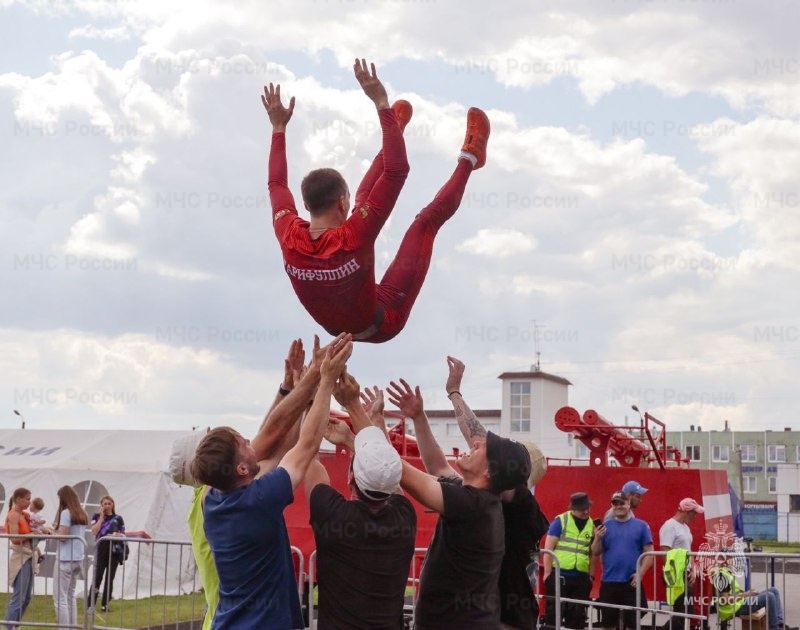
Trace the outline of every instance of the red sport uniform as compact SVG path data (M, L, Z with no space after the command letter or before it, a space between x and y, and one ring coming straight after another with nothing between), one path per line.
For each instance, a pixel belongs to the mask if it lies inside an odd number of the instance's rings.
M409 104L405 120L398 122L395 107L386 107L377 109L382 132L382 148L366 173L356 193L354 206L349 217L336 227L329 227L315 237L309 229L311 223L299 217L293 196L288 186L285 132L273 131L269 159L268 187L272 209L273 227L283 254L284 268L301 303L316 322L332 335L350 331L356 340L378 343L391 339L403 329L429 268L435 237L439 229L457 210L471 171L482 166L481 159L485 160L485 144L488 133L488 120L480 110L470 109L470 116L485 124L485 133L482 138L484 155L462 154L453 174L431 203L417 215L405 235L395 258L378 284L374 281L375 240L394 207L409 171L402 128L411 116Z

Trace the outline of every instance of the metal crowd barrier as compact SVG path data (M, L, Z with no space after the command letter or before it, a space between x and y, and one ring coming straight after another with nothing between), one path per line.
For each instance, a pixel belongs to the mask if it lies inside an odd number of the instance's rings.
M100 608L103 584L94 607L90 602L96 571L94 552L96 545L89 533L86 538L78 536L20 535L0 534L0 544L6 544L6 568L13 552L10 539L34 539L44 551L37 575L33 576L31 601L19 623L0 620L0 626L19 627L106 629L119 628L123 620L135 627L157 627L174 626L175 620L183 619L186 630L201 629L205 602L198 579L190 542L127 537L108 536L96 541L124 541L129 546L130 554L127 560L118 567L113 585L113 592L108 611L103 613ZM84 546L82 572L76 584L75 597L78 603L78 618L73 625L58 624L53 618L54 603L53 594L56 582L57 545L59 540L75 540ZM13 584L8 583L7 571L1 571L0 582L5 579L5 588L0 591L8 594L0 613L5 618ZM190 595L188 603L183 599L176 595ZM43 601L41 596L48 596L49 602ZM300 570L304 570L301 557Z
M123 621L136 627L170 627L182 620L181 629L201 630L205 604L189 542L112 536L104 537L101 541L125 541L131 549L129 559L118 567L108 612L101 612L98 606L87 605L95 578L94 541L75 536L56 536L0 534L0 544L6 544L6 567L13 553L10 539L32 539L45 550L37 574L32 578L32 602L20 622L0 622L0 626L58 627L51 614L44 615L44 605L53 611L58 541L73 540L86 547L82 562L82 573L76 588L76 599L83 602L76 623L61 628L109 630L120 628ZM735 565L737 578L742 587L758 591L775 586L780 591L786 624L795 625L800 617L800 598L791 598L800 589L800 554L786 554L723 552L695 552L690 554L690 562L701 567L708 563ZM561 573L557 557L549 550L540 550L540 557L550 555L555 576L553 598L545 603L556 608L556 619L561 619L561 608L566 602L587 606L589 630L595 627L594 617L597 610L604 607L639 611L636 628L666 625L662 620L682 619L685 628L690 621L719 630L734 629L733 621L721 624L713 610L715 593L706 573L691 588L687 613L664 609L665 602L656 601L639 608L561 597ZM317 605L314 601L317 557L314 550L307 563L300 549L292 546L291 550L297 573L297 585L300 601L306 603L310 629L317 628ZM637 571L646 557L653 557L653 566L636 587L637 603L646 584L652 593L663 592L662 564L667 552L644 553L637 559ZM420 570L427 548L415 548L407 583L412 586L411 603L404 612L412 614L417 602ZM767 621L744 616L740 621L743 629L760 627ZM539 589L538 575L533 589L539 602L549 599ZM5 590L9 595L1 612L4 617L12 585L7 583ZM653 620L643 624L642 617L649 612ZM188 601L173 595L191 595Z
M710 577L712 567L727 566L744 590L762 591L769 587L778 587L786 624L795 625L800 614L800 608L791 596L800 586L800 557L796 554L760 553L739 551L722 551L690 552L688 561L699 570L694 586L687 590L690 608L700 608L699 614L686 614L673 611L666 612L659 607L646 609L651 613L683 618L685 626L687 620L699 620L704 627L722 629L735 625L737 617L726 622L720 622L715 610L716 596ZM662 565L667 552L652 552L641 554L637 561L637 572L647 556L654 558L653 566L646 578L655 593L659 583L663 588ZM746 614L738 618L743 628L757 629L762 626L761 620ZM642 580L637 586L637 601L641 594ZM641 617L637 622L637 630L642 630ZM762 627L767 627L765 619Z

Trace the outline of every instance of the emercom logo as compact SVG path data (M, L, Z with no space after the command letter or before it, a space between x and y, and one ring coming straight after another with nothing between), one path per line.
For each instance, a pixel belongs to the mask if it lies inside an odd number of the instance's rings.
M717 570L721 567L726 567L735 577L744 577L746 569L746 563L744 542L737 539L734 531L728 531L728 526L720 520L713 526L713 530L705 534L706 541L700 545L699 550L695 557L695 566L697 570L707 576L718 591L724 590L726 585L721 582L727 579Z

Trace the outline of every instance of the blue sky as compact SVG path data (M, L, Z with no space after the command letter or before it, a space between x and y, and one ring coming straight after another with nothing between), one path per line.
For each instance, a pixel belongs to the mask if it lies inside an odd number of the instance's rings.
M351 75L354 55L374 60L391 96L411 99L416 113L405 135L412 171L395 211L376 244L379 276L392 257L410 220L444 182L454 166L469 105L487 109L493 126L487 166L472 175L461 209L440 233L428 278L404 334L383 346L358 345L350 368L363 384L382 384L401 376L421 385L430 408L446 408L444 356L452 353L467 362L466 395L475 408L500 406L499 372L530 368L538 335L543 369L572 380L571 401L580 411L590 407L620 421L634 403L675 427L783 428L796 408L800 333L797 292L800 189L800 70L796 45L797 2L716 2L510 1L501 12L482 2L245 2L227 8L211 2L14 2L0 1L0 140L2 280L8 300L0 316L0 399L12 427L19 409L32 427L186 428L226 423L252 433L277 387L290 339L319 332L292 294L271 229L264 188L269 127L258 98L263 82L278 82L298 103L288 134L291 186L313 167L333 165L354 185L379 146L373 111Z

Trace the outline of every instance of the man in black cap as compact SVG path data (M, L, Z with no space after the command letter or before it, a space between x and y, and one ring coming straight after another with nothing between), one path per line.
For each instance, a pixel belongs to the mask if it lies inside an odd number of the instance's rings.
M439 513L440 517L421 573L418 600L415 611L415 630L438 630L442 628L468 628L472 630L496 630L501 626L498 582L505 548L503 515L500 493L525 483L530 474L531 466L529 451L521 444L490 432L485 437L474 439L470 450L460 456L456 463L458 471L450 466L431 432L418 386L413 392L402 380L403 387L393 382L389 389L390 401L413 419L418 446L428 473L422 472L404 460L401 486L406 492L426 507Z
M594 534L594 524L589 514L592 503L585 492L576 492L570 496L569 510L559 515L551 522L545 541L544 548L553 552L557 558L560 571L561 597L585 600L589 600L596 560L591 551L591 544ZM549 628L565 627L580 630L586 626L586 606L565 602L561 603L560 622L556 623L555 597L556 575L552 570L553 560L551 554L543 554L544 577L547 600L545 618L545 625Z

